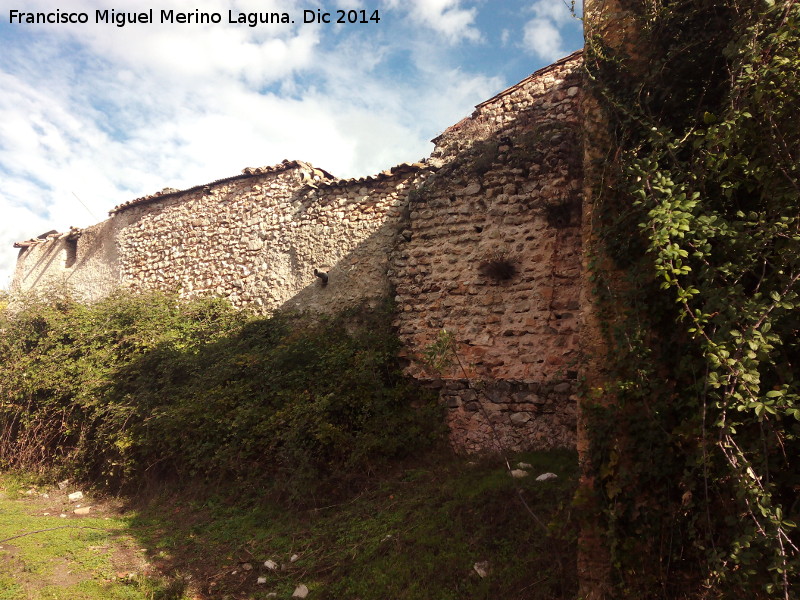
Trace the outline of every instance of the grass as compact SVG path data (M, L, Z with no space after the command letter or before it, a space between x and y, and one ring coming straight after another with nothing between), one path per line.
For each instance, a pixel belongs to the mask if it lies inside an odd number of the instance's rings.
M99 517L78 519L41 516L44 502L40 492L26 497L20 485L7 476L0 480L0 540L18 532L73 524L101 529L64 529L18 538L0 547L0 600L31 598L175 598L264 599L272 593L287 599L300 583L311 589L309 599L449 599L514 598L522 600L575 598L575 526L570 505L576 482L577 460L573 452L527 453L513 458L533 465L529 478L512 480L501 461L459 459L439 452L423 462L374 475L359 491L329 501L317 497L314 508L299 508L270 500L267 491L205 488L151 490L114 507L101 508ZM119 556L138 564L133 577L118 577ZM534 476L548 470L560 475L555 481L537 482ZM489 576L480 577L473 565L487 561ZM275 571L263 566L268 559L280 565ZM58 574L68 571L72 579L58 582ZM521 495L536 517L531 515L520 500Z
M138 540L130 529L129 517L110 508L107 502L72 503L66 498L67 492L33 485L33 480L5 475L0 478L0 541L0 580L0 600L41 600L48 599L80 600L85 599L132 600L166 598L158 593L170 585L162 583L160 577L149 577L144 574L145 556L138 548ZM96 517L79 517L73 512L78 505L90 506Z

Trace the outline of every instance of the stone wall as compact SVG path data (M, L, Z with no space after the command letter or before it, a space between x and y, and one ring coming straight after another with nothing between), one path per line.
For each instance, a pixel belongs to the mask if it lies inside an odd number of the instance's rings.
M13 289L20 291L65 282L87 301L100 298L118 285L178 292L184 299L208 294L226 298L235 306L252 306L266 313L279 308L295 308L330 313L358 303L390 295L387 273L390 247L395 243L409 190L427 174L427 165L401 165L377 176L340 181L306 163L288 161L273 167L246 170L244 174L182 191L166 191L116 206L109 220L86 229L26 243L19 260ZM71 263L67 258L69 244L77 245L79 260ZM325 283L313 273L315 269L327 275ZM94 247L100 245L106 252L98 252Z
M409 374L439 389L448 414L453 447L466 452L575 446L575 386L579 361L582 156L579 119L581 55L576 52L477 106L473 114L439 135L433 155L426 162L399 166L373 177L342 181L301 161L288 161L182 191L170 189L117 206L107 221L89 228L23 242L13 288L20 291L65 281L85 300L100 298L118 286L175 291L185 298L207 294L228 298L235 306L252 306L265 313L284 307L327 313L394 294L397 304L396 324ZM439 372L428 369L420 359L444 328L455 337L458 360ZM324 271L327 281L314 275Z
M73 230L63 233L53 233L15 244L20 250L11 289L15 293L54 289L69 290L81 299L89 301L104 297L120 286L118 249L116 243L118 231L116 220L110 219L83 230Z
M397 247L393 261L392 280L397 290L397 327L410 361L409 372L442 388L454 447L472 451L495 446L498 435L505 448L573 446L575 442L575 387L579 360L582 154L580 139L580 55L572 55L477 107L474 114L436 138L437 148L433 154L443 165L411 198L408 228L410 240ZM454 336L458 358L442 373L431 372L421 359L443 328ZM482 386L482 392L464 386L466 377Z
M357 180L336 180L305 163L294 162L258 170L243 177L118 208L115 214L126 221L119 234L121 278L136 287L176 290L184 297L210 294L227 298L236 306L255 306L266 312L289 307L322 312L336 311L361 301L385 297L389 292L387 275L388 251L398 234L399 220L409 189L425 172L424 165L401 165L389 173ZM314 275L315 269L328 275L326 283Z

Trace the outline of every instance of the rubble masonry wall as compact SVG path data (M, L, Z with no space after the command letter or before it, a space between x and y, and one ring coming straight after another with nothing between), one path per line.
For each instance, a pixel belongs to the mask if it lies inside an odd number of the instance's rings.
M169 190L115 207L109 220L85 229L23 242L12 290L19 291L66 284L85 300L101 298L119 286L174 291L186 298L209 294L227 298L234 306L251 306L265 313L284 307L326 313L393 295L397 303L396 324L409 374L440 390L454 448L468 452L534 448L575 447L575 388L579 361L582 156L580 110L581 55L575 53L477 106L474 113L439 136L430 160L357 180L338 180L304 162L288 161L182 191ZM444 329L454 338L457 357L442 372L431 371L421 359ZM314 275L315 268L329 275L327 284Z

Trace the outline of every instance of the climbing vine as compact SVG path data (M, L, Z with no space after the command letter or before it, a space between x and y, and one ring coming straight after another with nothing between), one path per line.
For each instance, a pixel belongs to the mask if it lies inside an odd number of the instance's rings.
M589 410L592 469L605 512L618 597L756 597L793 598L800 568L800 539L796 524L800 515L800 336L800 297L800 5L794 0L625 2L640 39L628 49L612 48L601 37L587 41L587 72L610 120L614 151L598 192L596 232L604 245L593 269L599 315L610 349L610 382Z

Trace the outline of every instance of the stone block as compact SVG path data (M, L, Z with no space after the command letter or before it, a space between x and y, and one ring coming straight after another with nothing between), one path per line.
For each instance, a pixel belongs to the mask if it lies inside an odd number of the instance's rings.
M526 413L513 413L510 417L511 423L516 426L522 426L528 423L531 419L530 415Z

